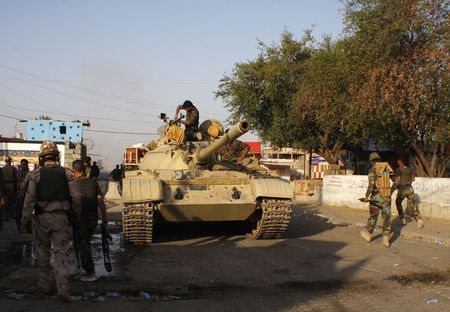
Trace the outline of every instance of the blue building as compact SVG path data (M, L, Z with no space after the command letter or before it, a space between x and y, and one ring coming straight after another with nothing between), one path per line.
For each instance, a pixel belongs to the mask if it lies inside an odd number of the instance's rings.
M75 143L81 143L83 136L83 123L79 121L69 122L65 121L53 120L31 120L27 122L26 139L32 141L41 141L50 140L58 142L64 142L68 140Z

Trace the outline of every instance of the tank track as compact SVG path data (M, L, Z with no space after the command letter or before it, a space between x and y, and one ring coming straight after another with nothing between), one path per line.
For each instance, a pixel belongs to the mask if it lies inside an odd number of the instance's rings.
M253 239L276 239L281 237L289 225L292 213L292 201L287 199L262 198L258 202L258 208L262 210L262 214L261 219L257 222L255 227L250 235Z
M124 236L125 240L138 245L144 245L151 244L153 240L154 211L155 206L154 203L148 202L143 203L133 204L125 204L122 213L122 223Z

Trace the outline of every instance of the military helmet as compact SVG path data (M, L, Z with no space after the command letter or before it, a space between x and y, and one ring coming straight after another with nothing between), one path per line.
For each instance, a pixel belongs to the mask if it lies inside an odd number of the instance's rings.
M53 141L44 141L41 146L40 148L39 157L42 157L48 155L55 155L59 156L60 153L55 142Z
M369 161L380 160L381 160L381 159L380 155L376 152L371 152L373 153L370 153L369 157Z

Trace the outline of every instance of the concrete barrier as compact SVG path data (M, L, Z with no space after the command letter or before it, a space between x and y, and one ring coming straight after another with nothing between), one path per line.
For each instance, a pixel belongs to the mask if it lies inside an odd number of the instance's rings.
M121 196L119 192L119 182L117 182L109 181L108 183L106 197L105 195L105 199L110 200L116 200L121 199Z
M321 200L322 204L329 206L342 206L359 209L367 209L367 204L359 201L358 198L364 197L367 188L368 182L367 176L354 175L352 176L330 175L324 177ZM450 178L417 178L413 185L421 214L426 217L434 218L444 220L450 220ZM392 213L396 212L395 203L396 191L392 196ZM403 206L406 207L406 202Z

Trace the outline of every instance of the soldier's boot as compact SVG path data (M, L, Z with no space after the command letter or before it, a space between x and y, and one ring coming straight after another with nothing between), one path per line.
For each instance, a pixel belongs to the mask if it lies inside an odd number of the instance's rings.
M70 303L72 302L72 298L68 292L59 292L58 294L58 298L61 302L66 303Z
M424 224L422 219L418 219L417 222L417 228L419 228L419 229L424 227Z
M386 247L390 247L390 240L393 236L394 233L392 231L391 233L387 235L383 235L382 245Z
M367 242L371 242L372 236L372 234L371 233L366 230L368 229L363 229L360 233L360 234L365 241Z

